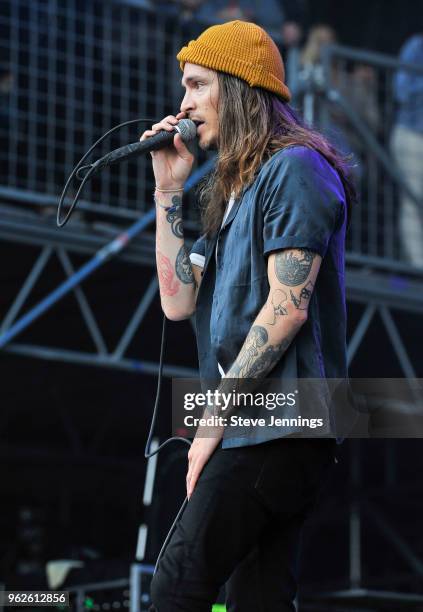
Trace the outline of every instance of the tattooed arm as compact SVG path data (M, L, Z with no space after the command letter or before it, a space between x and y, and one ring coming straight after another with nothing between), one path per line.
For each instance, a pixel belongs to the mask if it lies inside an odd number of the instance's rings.
M152 162L156 185L159 190L155 192L156 206L156 259L162 308L168 318L174 320L186 319L195 311L196 286L195 277L184 242L182 226L182 189L192 169L194 157L182 140L180 134L176 134L173 139L173 144L157 151L151 151ZM181 112L174 116L170 114L158 123L154 124L150 130L145 130L139 140L143 141L153 136L162 130L173 132L180 119L186 118L186 112Z
M271 254L268 259L268 276L270 288L268 298L256 318L235 361L219 385L218 392L223 393L253 391L255 385L269 373L280 359L307 318L308 306L321 262L321 257L308 249L287 249ZM187 494L189 499L203 467L219 443L224 433L224 426L220 424L199 426L188 455L189 463L187 478ZM237 406L229 406L222 412L221 406L209 405L204 410L204 418L211 415L228 417Z
M156 259L162 308L168 318L172 320L180 320L185 319L192 315L195 309L196 295L201 277L201 268L192 265L189 258L189 252L184 242L182 219L182 193L162 193L156 192ZM164 206L170 210L165 210Z
M242 387L242 379L263 379L273 368L283 355L307 318L309 303L321 262L321 256L307 249L287 249L271 254L268 259L268 277L270 288L267 300L257 316L234 363L226 374L219 387L220 392L230 392L234 386L234 378L239 380L235 383L238 390Z

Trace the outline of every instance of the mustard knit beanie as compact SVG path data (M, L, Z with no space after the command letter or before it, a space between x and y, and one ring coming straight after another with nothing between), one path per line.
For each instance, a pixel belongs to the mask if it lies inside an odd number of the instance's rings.
M280 53L272 38L260 27L252 23L237 20L218 25L211 26L207 29L195 40L190 41L177 55L182 71L186 62L203 66L207 68L231 74L245 81L252 87L260 87L276 94L281 97L284 101L289 102L291 94L284 82L285 78L284 64Z

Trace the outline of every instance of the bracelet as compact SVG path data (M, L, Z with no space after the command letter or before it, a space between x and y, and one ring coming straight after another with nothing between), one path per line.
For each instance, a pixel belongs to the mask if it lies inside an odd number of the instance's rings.
M155 187L155 191L159 192L160 193L170 193L183 192L184 190L184 188L176 189L162 189Z

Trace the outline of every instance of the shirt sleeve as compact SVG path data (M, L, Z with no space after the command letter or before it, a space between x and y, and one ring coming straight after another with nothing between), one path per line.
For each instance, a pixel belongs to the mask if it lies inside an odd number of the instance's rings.
M200 267L204 268L206 249L206 241L205 236L200 236L194 243L189 254L191 263Z
M344 213L346 208L344 188L338 174L321 154L305 146L293 146L280 151L270 160L263 182L263 209L264 215L263 232L264 254L266 255L273 251L288 248L307 248L324 257L331 237Z

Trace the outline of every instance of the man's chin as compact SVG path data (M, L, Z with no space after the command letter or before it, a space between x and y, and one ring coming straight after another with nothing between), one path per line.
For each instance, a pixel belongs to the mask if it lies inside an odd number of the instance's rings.
M212 150L211 151L217 150L217 144L215 140L201 140L201 138L198 142L199 147L203 150L206 151Z
M199 138L198 142L198 146L204 151L217 151L217 143L215 138Z

